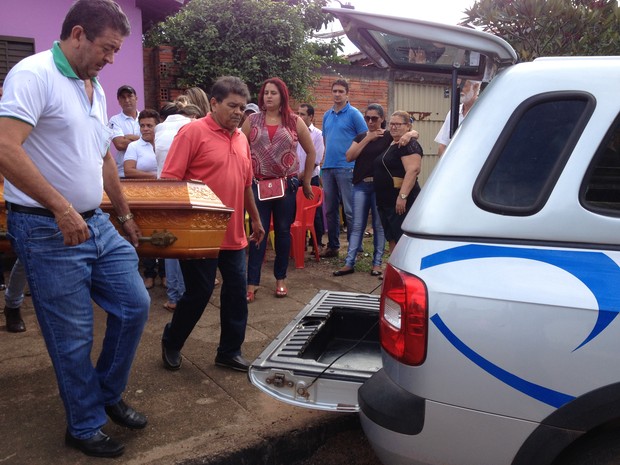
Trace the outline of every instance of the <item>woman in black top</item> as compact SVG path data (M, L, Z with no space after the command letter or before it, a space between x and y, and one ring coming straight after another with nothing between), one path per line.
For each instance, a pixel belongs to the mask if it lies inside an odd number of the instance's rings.
M389 243L391 252L402 234L402 224L406 215L418 194L420 190L417 177L420 171L423 152L422 148L416 140L410 140L406 146L399 146L399 141L404 134L411 130L412 120L409 114L403 111L395 111L390 118L389 128L393 140L387 149L374 160L374 167L373 176L376 200L386 239Z
M389 132L385 130L385 116L383 106L373 103L367 107L364 117L369 131L357 135L346 153L347 162L356 161L353 173L352 204L353 221L352 222L347 256L343 267L333 273L336 277L353 273L357 254L362 245L363 234L366 227L369 212L372 212L373 238L374 251L373 256L373 266L370 273L374 276L381 276L382 257L385 249L385 237L377 209L373 184L374 161L379 156L389 147L393 140ZM417 131L412 131L411 134L403 134L400 139L403 144L414 138L419 137Z

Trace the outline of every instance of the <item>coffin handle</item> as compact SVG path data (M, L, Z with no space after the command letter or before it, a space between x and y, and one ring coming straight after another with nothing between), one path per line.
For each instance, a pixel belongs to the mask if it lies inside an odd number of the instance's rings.
M173 244L178 238L172 233L166 230L160 231L154 230L151 236L144 236L139 238L139 243L149 243L156 247L160 247L164 248L169 246Z

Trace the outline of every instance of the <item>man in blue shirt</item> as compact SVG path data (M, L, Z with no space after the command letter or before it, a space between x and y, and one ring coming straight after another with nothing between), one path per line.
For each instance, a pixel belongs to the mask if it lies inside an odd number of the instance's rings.
M345 154L357 134L367 131L367 127L360 111L350 105L348 98L349 86L346 80L338 79L332 85L332 94L334 101L334 106L323 115L322 129L325 142L325 160L321 171L325 200L327 208L326 214L327 218L328 238L327 248L323 255L325 257L338 257L340 225L339 204L343 204L347 225L352 225L352 181L354 162L347 162Z

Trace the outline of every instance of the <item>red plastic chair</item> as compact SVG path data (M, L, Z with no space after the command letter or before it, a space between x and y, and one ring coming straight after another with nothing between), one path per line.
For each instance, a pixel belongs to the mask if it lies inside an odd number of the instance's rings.
M306 237L307 231L310 231L314 247L316 262L320 260L318 244L314 224L315 213L317 208L323 204L323 189L317 186L311 186L313 191L314 196L314 200L309 200L304 196L302 187L297 190L296 205L296 217L294 222L291 226L291 255L295 260L295 266L297 269L304 268L304 254L306 246Z

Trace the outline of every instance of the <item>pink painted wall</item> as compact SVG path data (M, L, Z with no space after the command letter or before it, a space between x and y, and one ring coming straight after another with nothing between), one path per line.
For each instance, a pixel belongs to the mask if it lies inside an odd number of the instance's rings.
M35 53L51 48L54 41L59 39L62 23L67 12L74 0L21 0L15 1L1 0L8 3L3 6L0 18L0 35L34 39ZM128 17L132 28L131 35L125 40L121 50L115 57L114 63L105 67L99 75L100 81L106 93L109 116L119 113L120 109L116 97L116 91L122 84L128 84L135 88L138 96L138 109L141 110L144 99L142 37L142 20L141 11L135 7L135 0L116 0Z

